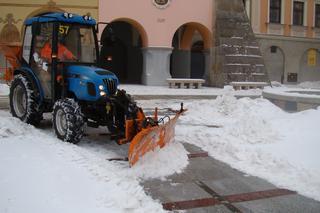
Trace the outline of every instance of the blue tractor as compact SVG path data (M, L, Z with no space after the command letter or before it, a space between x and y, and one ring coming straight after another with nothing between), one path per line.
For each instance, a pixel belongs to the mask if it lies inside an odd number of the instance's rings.
M10 93L10 108L12 115L29 124L38 125L43 117L43 113L52 112L53 116L53 126L57 137L67 142L76 143L82 138L84 131L84 124L94 127L107 126L112 135L119 140L125 137L126 121L130 119L135 120L140 110L126 92L118 89L119 80L115 74L98 66L99 50L97 38L96 21L87 16L81 16L68 13L49 13L28 19L24 22L25 27L22 50L20 57L20 66L14 70L14 78L11 84Z

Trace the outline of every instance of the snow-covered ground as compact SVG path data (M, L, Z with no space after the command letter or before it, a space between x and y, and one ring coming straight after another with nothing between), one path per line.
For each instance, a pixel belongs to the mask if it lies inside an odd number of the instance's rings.
M205 100L189 101L185 102L185 106L188 110L185 116L182 116L177 127L176 136L176 141L190 143L196 145L209 152L210 155L250 175L257 176L267 180L278 186L297 191L302 194L320 201L320 158L319 156L320 144L319 140L320 136L319 128L320 114L320 107L316 110L309 110L297 113L287 113L277 107L267 100L261 98L253 100L249 98L243 98L238 100L232 95L219 96L216 100ZM154 102L159 106L168 106L168 101L163 101L159 100ZM221 128L214 128L208 127L205 125L221 126ZM140 105L148 105L148 101L143 101ZM169 107L177 106L178 100Z
M112 142L105 136L101 136L97 133L104 133L105 129L88 129L89 136L77 145L69 144L56 139L51 129L50 121L45 122L40 130L25 124L14 118L7 112L0 110L0 212L8 213L27 212L84 212L163 212L162 205L145 194L144 190L139 184L140 179L157 178L163 178L168 175L181 171L188 164L187 153L182 144L178 143L169 144L162 150L148 155L133 168L128 168L128 162L111 162L106 159L117 157L126 157L128 146L119 146Z
M4 84L0 83L0 95L8 95L9 93L9 86L6 84Z
M223 94L215 100L191 100L185 101L185 107L189 109L181 118L177 126L175 142L162 149L148 155L133 168L129 168L127 162L109 162L107 158L122 157L126 156L128 146L119 146L108 140L107 136L99 135L104 129L88 129L89 136L77 145L67 144L56 139L52 130L50 121L44 122L40 130L25 124L14 118L6 111L0 111L0 212L159 212L163 211L160 203L146 195L139 183L140 180L155 178L165 179L165 177L176 172L182 172L188 163L187 153L181 143L191 143L209 152L210 155L248 174L257 176L266 179L280 187L291 189L320 201L320 162L318 153L320 149L319 134L320 107L316 110L310 110L297 113L286 113L265 99L234 98L236 92L228 87L222 90L216 89L202 92L215 94L213 90L219 91ZM145 108L156 107L165 107L178 108L180 100L145 100L139 101L139 105ZM124 85L130 94L158 94L164 92L165 88L158 87L158 92L154 88ZM205 125L218 125L222 128L211 128ZM178 94L182 91L170 90L170 93ZM188 89L189 93L198 91Z
M320 81L315 81L311 82L303 82L298 85L297 86L301 88L312 89L320 89Z

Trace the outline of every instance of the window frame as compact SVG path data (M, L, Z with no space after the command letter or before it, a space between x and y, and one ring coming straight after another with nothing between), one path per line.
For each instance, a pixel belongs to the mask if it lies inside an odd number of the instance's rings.
M271 4L272 0L269 0L269 4L268 6L269 12L268 16L269 14L269 23L276 24L282 24L282 19L283 19L282 17L283 13L282 9L283 11L283 0L278 0L279 2L279 7L272 7ZM276 21L271 21L271 12L273 9L277 9L279 12L279 16L277 21L275 22Z
M320 28L320 1L315 1L314 8L314 27L316 28ZM319 11L318 12L319 12L318 27L317 25L317 6L319 7Z
M291 25L301 27L306 27L308 23L307 24L308 20L308 2L309 4L308 0L291 0ZM300 2L304 4L303 11L303 20L302 25L298 25L293 23L294 15L294 3L296 2Z

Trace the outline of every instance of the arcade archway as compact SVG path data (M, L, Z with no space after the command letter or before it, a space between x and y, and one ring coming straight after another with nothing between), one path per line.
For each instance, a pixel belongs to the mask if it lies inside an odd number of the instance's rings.
M116 20L107 25L102 34L101 39L101 44L102 46L100 56L100 65L104 68L109 70L115 73L118 77L121 83L137 84L141 84L141 79L143 71L143 59L142 48L146 45L147 41L146 34L143 28L136 22L132 20L124 19L119 19L121 20Z
M178 28L174 35L172 42L173 52L172 50L171 60L170 73L173 78L205 78L209 70L210 47L212 43L212 39L210 31L204 26L198 23L187 23Z

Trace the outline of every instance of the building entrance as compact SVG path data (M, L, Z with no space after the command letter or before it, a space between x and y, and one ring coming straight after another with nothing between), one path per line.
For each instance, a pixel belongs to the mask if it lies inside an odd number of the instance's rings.
M209 56L209 51L211 43L211 36L209 30L200 24L196 23L188 23L183 25L178 29L174 35L172 42L173 52L172 50L171 60L170 73L173 78L206 78L206 72L208 72Z
M114 21L105 28L102 34L101 39L101 45L100 64L102 67L111 71L117 75L120 81L120 83L139 84L141 83L141 79L143 68L143 57L141 49L142 47L142 39L138 30L131 24L125 21Z

